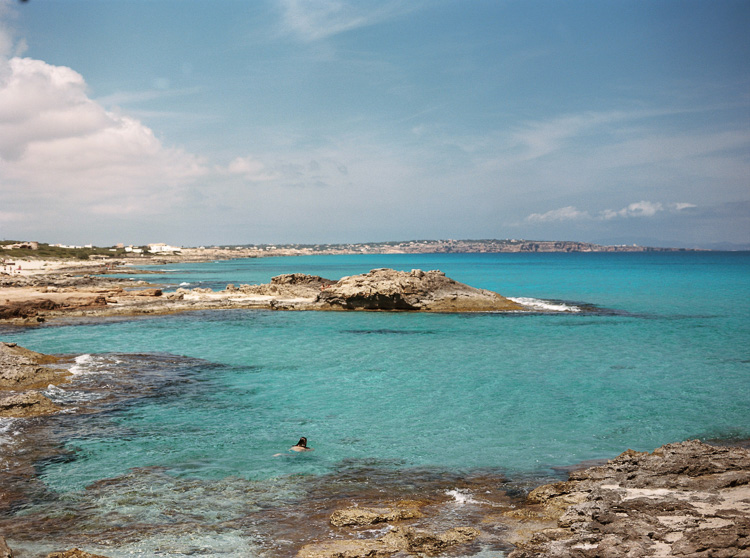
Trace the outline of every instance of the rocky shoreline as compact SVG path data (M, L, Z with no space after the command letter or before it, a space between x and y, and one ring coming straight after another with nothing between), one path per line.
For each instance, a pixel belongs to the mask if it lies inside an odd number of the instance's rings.
M502 479L487 478L468 482L464 500L472 502L473 512L445 520L445 510L452 505L445 486L462 486L462 481L454 479L402 495L387 486L372 487L368 498L343 494L318 511L313 501L311 509L296 512L307 516L320 535L301 539L293 550L298 558L330 558L472 555L483 545L508 553L508 558L555 557L633 557L646 556L743 557L750 555L750 450L740 447L721 447L692 440L666 445L650 453L628 450L605 464L571 472L568 480L534 488L524 497L506 495ZM71 359L40 354L9 343L0 344L0 417L18 417L24 421L60 412L75 412L55 405L36 390L52 384L64 386L71 381L71 373L62 367ZM0 508L10 510L22 495L5 493L8 486L2 488ZM82 558L100 556L74 549L48 556ZM15 464L13 470L24 470L30 484L34 480L33 463ZM0 556L12 556L6 542L0 538ZM7 539L12 533L0 531ZM35 459L32 451L26 459Z

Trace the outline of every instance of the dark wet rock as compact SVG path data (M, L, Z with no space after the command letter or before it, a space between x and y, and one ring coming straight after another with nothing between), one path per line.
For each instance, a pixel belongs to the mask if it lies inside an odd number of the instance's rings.
M60 308L61 304L49 299L34 300L14 302L9 302L0 306L0 319L14 319L35 317L44 311L55 310Z
M715 447L693 440L664 446L651 453L628 450L605 465L571 473L569 481L540 487L529 494L530 505L538 507L538 518L555 518L557 524L516 540L517 547L508 558L555 557L579 557L682 556L729 557L750 556L750 450L734 447Z
M20 393L16 393L4 396L0 395L0 417L26 418L36 416L52 414L60 410L52 401L38 392L34 391L28 391Z
M377 508L356 507L335 511L331 516L330 521L333 526L370 525L380 523L397 521L422 517L422 515L416 507L389 507Z
M444 273L435 270L431 271L414 270L406 272L389 269L376 269L365 274L342 278L338 282L322 289L313 305L321 309L356 310L386 310L450 312L492 311L511 311L524 310L522 306L492 291L474 288L446 277Z

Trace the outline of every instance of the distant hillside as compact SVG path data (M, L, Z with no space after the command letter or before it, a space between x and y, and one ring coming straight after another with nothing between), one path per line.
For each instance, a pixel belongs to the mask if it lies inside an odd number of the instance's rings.
M684 251L688 249L680 248L649 247L634 245L602 245L573 241L550 241L507 239L503 240L493 239L483 239L481 240L421 240L346 244L299 244L277 245L246 245L234 248L256 250L269 254L278 252L311 253L461 253L503 253L526 252L637 252L660 251Z

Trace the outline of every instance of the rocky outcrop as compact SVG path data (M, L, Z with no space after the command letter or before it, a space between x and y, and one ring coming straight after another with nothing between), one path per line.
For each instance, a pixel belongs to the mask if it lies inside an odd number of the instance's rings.
M388 310L442 312L509 311L524 310L522 306L492 291L477 289L455 281L447 277L440 271L430 271L414 270L406 272L389 269L376 269L365 274L342 278L337 282L322 289L314 303L317 308L333 310Z
M217 291L207 288L179 289L165 294L160 288L135 289L131 287L149 285L143 282L132 282L127 289L104 278L101 285L89 285L84 288L54 284L29 286L0 290L0 300L5 299L5 304L0 304L0 318L21 325L31 325L56 317L128 316L150 314L155 315L198 310L227 309L324 310L420 311L427 312L502 312L531 310L492 291L474 288L447 278L443 272L414 270L405 272L388 269L377 269L365 274L348 277L335 281L316 276L296 273L275 276L268 285L228 285L225 290Z
M18 346L14 343L8 343L0 342L0 390L23 390L39 388L45 388L50 384L65 383L71 374L65 370L50 368L44 365L55 363L58 359L52 356L34 352Z
M517 547L508 558L556 557L591 558L604 556L614 558L659 556L722 557L750 557L750 451L740 448L714 447L695 440L662 446L652 453L627 451L605 465L571 473L569 481L539 487L528 495L533 510L536 505L537 519L552 518L557 525L514 540Z

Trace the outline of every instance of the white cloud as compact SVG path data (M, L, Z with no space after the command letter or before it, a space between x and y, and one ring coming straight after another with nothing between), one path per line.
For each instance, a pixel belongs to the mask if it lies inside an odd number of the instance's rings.
M302 0L283 0L283 23L288 31L307 41L313 41L323 39L344 32L358 28L374 25L395 16L400 13L414 9L416 3L379 2L370 4L366 3L352 3L342 0L317 0L313 2Z
M624 218L631 217L651 217L664 210L664 205L658 202L642 201L630 204L628 206L617 211L606 209L600 213L600 218L607 220L620 217Z
M573 206L565 207L549 211L545 213L534 213L526 217L526 221L534 222L564 221L586 219L590 219L590 215L585 211L580 211Z
M227 167L226 172L233 175L238 175L250 182L263 182L273 180L279 177L278 173L269 171L263 163L252 157L237 157Z
M670 204L670 208L677 212L682 211L686 209L692 209L697 207L695 204L682 202L677 202L679 203L674 203Z
M682 202L672 203L666 205L660 202L642 201L632 203L620 210L604 209L593 216L587 211L582 211L573 206L568 206L542 213L534 213L527 216L525 220L529 222L540 222L594 220L604 221L621 218L644 217L653 217L662 212L669 210L676 212L698 207L694 204Z
M155 212L165 205L179 201L181 187L208 171L199 158L180 149L165 147L149 128L136 119L109 111L88 97L84 77L68 67L50 65L42 61L18 57L5 61L9 72L0 79L0 183L7 187L11 204L15 192L17 204L33 202L40 208L52 203L57 210L68 205L98 213Z

